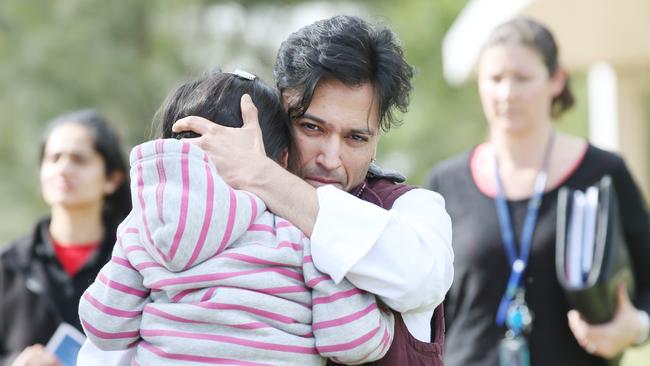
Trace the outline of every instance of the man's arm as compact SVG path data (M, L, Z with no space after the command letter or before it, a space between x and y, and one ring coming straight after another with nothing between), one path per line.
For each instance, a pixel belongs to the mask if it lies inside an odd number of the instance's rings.
M432 309L442 301L451 284L453 277L453 252L451 246L451 221L444 208L444 200L437 194L428 190L417 189L408 192L396 200L391 210L386 210L330 187L322 187L318 189L320 207L312 238L312 250L316 266L333 277L337 282L344 276L357 287L375 293L389 306L395 310L405 312L426 308Z
M453 279L453 253L451 249L451 224L441 197L435 193L420 189L409 192L396 200L392 210L385 210L331 187L315 189L265 156L255 107L245 100L245 95L242 99L242 112L245 120L243 128L227 128L198 117L187 117L175 123L174 131L192 130L202 136L186 141L196 144L206 151L224 179L235 188L249 191L261 198L272 212L288 220L312 238L314 260L318 268L338 281L344 276L357 287L377 295L389 306L401 312L416 310L426 307L432 310L443 298ZM342 228L351 233L335 247L327 234L336 235Z
M311 238L314 263L319 270L330 275L338 283L344 276L357 287L377 295L389 306L395 310L405 312L428 307L432 309L442 301L451 284L453 277L453 252L451 246L451 221L444 207L444 200L436 193L421 189L412 190L396 200L392 210L384 209L330 186L322 187L317 190L304 181L273 162L252 160L249 170L249 180L241 180L247 190L253 192L265 202L271 211L293 223Z
M453 281L453 260L451 220L444 207L444 200L439 194L423 189L411 190L396 200L391 210L386 210L331 186L315 189L297 177L281 168L275 171L270 168L258 170L266 173L265 177L260 177L248 187L267 203L270 210L292 222L311 237L313 261L319 271L329 274L337 283L345 278L356 287L378 296L384 303L394 310L401 312L408 329L418 340L427 342L430 338L429 322L435 307L442 302Z
M432 308L441 303L453 280L453 252L451 246L451 221L444 207L444 200L436 193L421 189L411 191L396 200L392 210L386 210L330 186L316 189L269 159L256 159L251 155L249 168L235 173L239 178L239 188L253 192L265 202L271 211L293 223L311 238L314 261L319 270L330 275L338 282L344 277L357 287L377 295L389 306L395 310L405 312L428 307ZM233 172L239 169L229 164L218 169ZM226 131L236 133L237 129Z
M269 159L265 161L258 161L259 166L251 169L251 177L249 181L244 182L247 190L256 194L265 202L270 211L292 223L308 236L312 236L319 210L319 200L316 189L301 179Z

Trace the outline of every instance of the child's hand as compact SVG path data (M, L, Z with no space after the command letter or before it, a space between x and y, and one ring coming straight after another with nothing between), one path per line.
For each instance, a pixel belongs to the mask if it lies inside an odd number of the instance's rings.
M239 128L225 127L201 117L191 116L176 121L172 128L175 133L180 133L184 131L193 131L201 136L184 141L197 145L207 153L210 159L216 167L221 177L233 188L255 192L251 184L257 181L254 175L264 171L262 167L265 163L274 162L266 156L260 127L258 119L258 112L249 95L244 94L241 99L241 106L243 121L243 126Z

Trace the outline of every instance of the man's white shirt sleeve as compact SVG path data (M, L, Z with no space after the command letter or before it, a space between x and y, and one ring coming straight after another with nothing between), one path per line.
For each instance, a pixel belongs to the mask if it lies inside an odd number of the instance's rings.
M313 260L319 270L328 274L338 283L344 276L357 287L379 296L386 304L403 315L406 324L413 335L420 340L429 339L430 326L428 321L433 313L434 308L441 303L453 280L453 252L451 244L451 221L444 207L444 199L437 193L422 189L414 189L404 194L395 201L391 210L386 210L357 198L332 186L325 186L317 189L319 204L319 211L311 238ZM426 327L421 323L426 319Z

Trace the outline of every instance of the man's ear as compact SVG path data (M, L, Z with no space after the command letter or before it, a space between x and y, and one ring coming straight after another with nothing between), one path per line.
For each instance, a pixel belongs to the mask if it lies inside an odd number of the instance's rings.
M280 164L284 169L288 169L288 165L289 153L288 148L285 148L283 151L279 161L278 161Z
M282 102L285 112L288 112L290 106L292 105L296 105L299 101L299 96L300 96L298 92L294 90L284 90L282 93Z
M120 185L121 185L125 178L125 175L122 171L114 171L108 176L104 186L104 191L105 195L109 195L115 192Z

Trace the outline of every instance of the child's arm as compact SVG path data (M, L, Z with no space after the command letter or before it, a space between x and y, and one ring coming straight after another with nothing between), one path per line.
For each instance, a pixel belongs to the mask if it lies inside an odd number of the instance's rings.
M130 215L118 230L118 236L111 259L101 270L96 279L84 293L80 300L79 309L79 316L86 335L92 343L102 350L110 350L125 349L135 344L140 338L139 331L144 307L150 302L149 291L143 284L143 276L131 265L124 252L126 248L132 247L133 242L138 240L137 234L125 224L130 220Z
M204 152L196 146L173 139L166 139L147 142L134 148L130 155L132 200L135 216L142 230L140 234L141 240L145 248L154 259L170 271L177 272L186 269L219 253L246 231L259 214L265 210L265 206L260 199L249 193L235 190L224 182Z
M313 332L315 337L317 349L322 356L329 358L338 363L353 365L374 361L383 357L392 343L394 324L394 316L390 310L380 307L374 295L365 292L356 288L344 279L338 285L328 276L318 271L315 267L311 258L309 240L305 238L303 242L304 251L303 268L306 284L312 290Z

